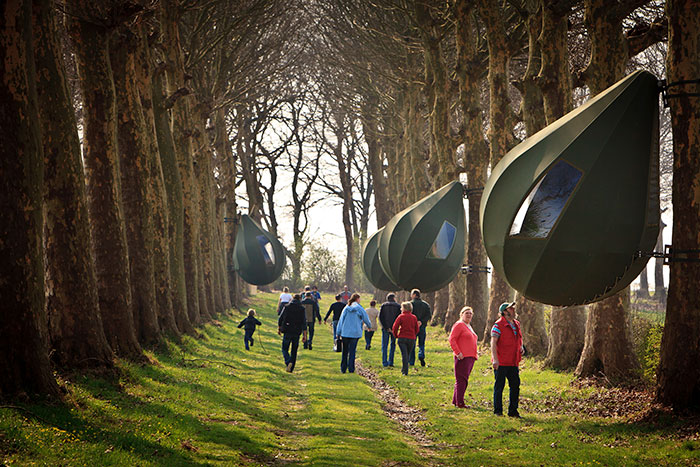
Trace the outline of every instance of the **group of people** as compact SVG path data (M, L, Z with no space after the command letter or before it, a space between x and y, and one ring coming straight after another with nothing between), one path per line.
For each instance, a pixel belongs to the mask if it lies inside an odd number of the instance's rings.
M357 345L364 332L366 350L371 348L373 334L380 326L382 331L382 363L384 367L393 367L396 344L400 349L402 360L401 374L408 375L409 367L415 364L416 344L418 348L418 360L422 366L426 366L425 355L426 327L432 316L430 305L421 299L421 291L415 288L411 292L411 300L398 304L395 293L389 293L384 302L377 311L375 300L370 301L370 306L366 309L359 303L360 295L349 291L347 285L336 297L322 320L318 303L320 295L316 287L307 286L302 293L291 295L288 288L284 288L278 303L278 334L283 336L282 347L286 371L293 372L296 362L300 338L305 349L312 350L315 324L331 320L334 342L334 350L341 352L341 373L354 372ZM520 324L515 318L515 302L500 304L499 311L500 317L491 328L491 344L492 366L494 371L493 410L495 415L503 415L502 394L507 380L511 391L507 415L520 418L518 410L520 381L519 374L519 364L524 350ZM466 408L464 397L472 369L478 357L477 345L478 337L470 325L474 312L471 307L466 306L460 312L460 318L452 327L448 341L453 352L455 383L452 402L458 408ZM250 309L247 317L237 326L245 328L244 340L247 351L253 344L252 337L256 326L261 324L255 317L255 311Z

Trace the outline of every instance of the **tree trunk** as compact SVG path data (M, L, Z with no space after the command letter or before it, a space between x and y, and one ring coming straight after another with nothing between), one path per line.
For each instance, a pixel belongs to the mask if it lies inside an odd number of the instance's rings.
M178 24L181 10L175 0L163 0L160 4L160 15L166 66L166 92L172 106L170 110L172 133L178 168L182 185L184 214L183 219L184 230L183 241L183 249L185 280L187 296L187 309L190 321L194 326L202 323L200 292L200 258L198 257L199 231L198 201L199 193L195 176L192 157L192 130L189 111L189 91L185 86L184 58L181 46Z
M520 294L516 292L516 309L521 326L523 338L523 343L527 348L529 354L533 356L546 356L548 350L549 340L546 329L544 315L544 305L527 299Z
M483 114L480 101L481 79L481 69L477 66L478 52L477 32L473 15L474 3L467 0L457 0L455 4L457 53L458 57L456 70L460 85L459 99L464 116L464 164L467 174L467 188L480 190L485 186L489 160L488 148L483 136ZM466 292L465 303L473 308L472 326L480 340L483 336L488 314L488 280L486 272L466 275ZM481 196L478 190L468 197L467 264L475 266L487 266L487 256L483 245L479 213Z
M52 351L52 359L58 366L68 368L112 368L112 352L105 336L99 308L96 273L91 249L86 192L75 116L64 72L62 53L58 42L56 21L50 0L39 0L33 6L34 47L40 123L43 137L45 202L45 237L47 310Z
M129 270L129 259L120 189L120 173L117 143L116 99L108 52L109 29L73 16L68 16L68 25L74 45L80 81L84 99L84 152L92 241L95 257L100 309L106 336L112 348L118 355L129 358L142 358L141 348L136 337ZM76 0L70 4L73 11L88 11L89 7L84 1Z
M509 64L510 59L501 6L496 0L479 0L478 5L479 13L486 26L489 56L489 66L488 77L490 93L490 125L489 129L490 153L490 163L493 168L508 151L508 142L512 127L510 120L510 106L508 94ZM498 318L498 308L502 302L509 301L513 295L513 291L501 275L493 272L489 300L489 312L483 338L485 344L490 343L490 331L493 324Z
M184 215L182 186L175 153L174 142L172 136L168 111L164 106L164 99L162 82L163 78L162 74L155 74L153 80L153 99L154 119L157 139L162 168L165 189L167 194L169 251L173 310L177 326L180 332L190 334L196 333L189 318L184 267Z
M178 338L180 333L177 324L173 301L173 282L171 276L171 258L169 242L169 220L167 194L155 126L155 116L153 106L152 57L149 47L145 26L142 22L138 28L138 42L137 57L135 61L135 81L140 98L142 113L144 119L147 150L146 154L150 175L149 181L152 200L153 244L154 278L159 329Z
M663 264L663 258L656 258L654 264L654 282L655 286L654 291L654 298L657 302L665 307L667 299L667 291L664 283ZM660 230L656 245L656 251L664 251L663 231L666 226L661 220L660 222Z
M199 106L193 114L195 133L194 140L196 147L193 156L196 162L195 172L200 190L199 197L200 226L201 276L203 281L207 310L212 318L217 311L221 311L221 304L216 304L215 275L213 263L214 198L214 194L211 180L213 176L212 163L212 154L205 127L209 112Z
M392 218L391 214L390 201L387 194L387 181L384 171L383 156L379 136L379 131L376 119L372 114L370 109L376 109L377 103L377 99L373 96L366 98L371 101L362 107L362 122L363 130L367 144L367 152L368 164L372 180L374 192L374 201L378 228L383 227Z
M630 336L629 325L630 303L629 298L630 290L628 286L616 295L589 306L584 349L575 373L579 377L591 376L595 373L602 372L613 380L629 379L633 377L638 365ZM609 4L603 0L585 0L585 14L584 19L591 38L591 57L585 74L587 83L593 96L603 91L623 77L628 57L622 27L622 20L609 13Z
M564 308L553 308L551 313L550 322L550 337L548 350L544 365L545 367L557 370L563 370L574 368L579 360L584 344L582 338L585 334L586 318L586 310L585 306L575 306Z
M110 51L110 60L116 93L118 151L120 164L122 202L124 210L127 244L128 242L130 273L135 325L139 342L145 345L152 345L160 340L160 329L158 325L154 271L153 245L152 200L154 195L150 191L150 168L146 155L149 149L147 145L146 130L135 80L134 55L137 45L137 39L129 29L123 27L115 34Z
M8 0L0 6L0 63L4 63L0 70L0 152L0 208L3 218L0 228L0 254L3 259L0 263L0 292L3 302L0 312L0 396L12 396L18 394L43 394L58 397L59 390L51 371L48 355L48 338L47 321L44 306L44 283L42 245L42 206L43 164L32 46L31 1Z
M700 410L700 320L700 262L672 262L670 266L670 274L666 315L658 374L657 401L680 409ZM698 204L700 180L700 99L686 95L669 100L673 132L674 152L673 187L673 249L698 251L700 247L700 202ZM700 38L697 33L700 29L700 13L697 1L667 0L666 12L669 23L669 40L667 62L667 78L670 83L700 78ZM697 92L697 85L675 88L673 94Z
M647 273L648 269L648 264L640 274L639 277L640 281L640 285L639 289L637 293L637 298L644 299L650 299L648 277Z
M635 378L639 364L635 354L630 351L632 347L628 313L620 315L619 310L629 310L630 293L628 288L622 292L588 306L589 310L586 325L585 343L581 356L574 374L578 377L594 376L602 373L613 383L628 381ZM611 320L607 317L615 317Z

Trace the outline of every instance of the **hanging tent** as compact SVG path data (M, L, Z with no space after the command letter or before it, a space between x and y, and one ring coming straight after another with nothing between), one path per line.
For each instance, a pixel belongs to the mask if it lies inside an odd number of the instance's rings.
M382 269L379 260L378 250L379 242L379 237L384 228L382 228L370 236L365 242L362 251L362 258L361 265L364 273L370 283L380 290L389 291L395 291L401 288L393 283L386 275Z
M658 83L653 75L641 71L632 74L515 147L495 166L485 187L480 208L481 224L485 248L494 267L512 286L530 300L560 306L590 303L607 297L625 288L644 268L648 258L638 257L636 252L653 250L659 230L658 117Z
M234 268L245 282L255 285L266 285L275 281L282 274L286 260L283 247L277 238L265 230L256 222L247 215L242 215L236 238L233 254L233 262Z
M407 291L417 287L424 292L435 291L447 285L459 271L464 259L466 226L463 202L463 186L458 182L451 182L397 214L387 224L379 236L379 264L389 280Z

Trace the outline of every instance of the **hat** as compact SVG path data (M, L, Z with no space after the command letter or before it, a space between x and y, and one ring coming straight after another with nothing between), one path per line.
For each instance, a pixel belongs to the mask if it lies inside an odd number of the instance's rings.
M516 303L514 302L509 302L511 303L505 302L499 306L499 312L502 313L508 308L514 305Z

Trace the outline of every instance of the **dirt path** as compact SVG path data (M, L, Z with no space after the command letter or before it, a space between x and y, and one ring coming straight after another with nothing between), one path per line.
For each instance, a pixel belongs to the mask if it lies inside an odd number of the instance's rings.
M384 403L382 407L387 417L398 423L402 430L411 437L420 457L425 460L425 465L436 466L441 464L436 461L438 444L431 439L418 424L426 419L420 410L405 403L400 397L396 390L381 379L373 372L365 367L358 361L356 361L356 372L365 379L372 389Z

